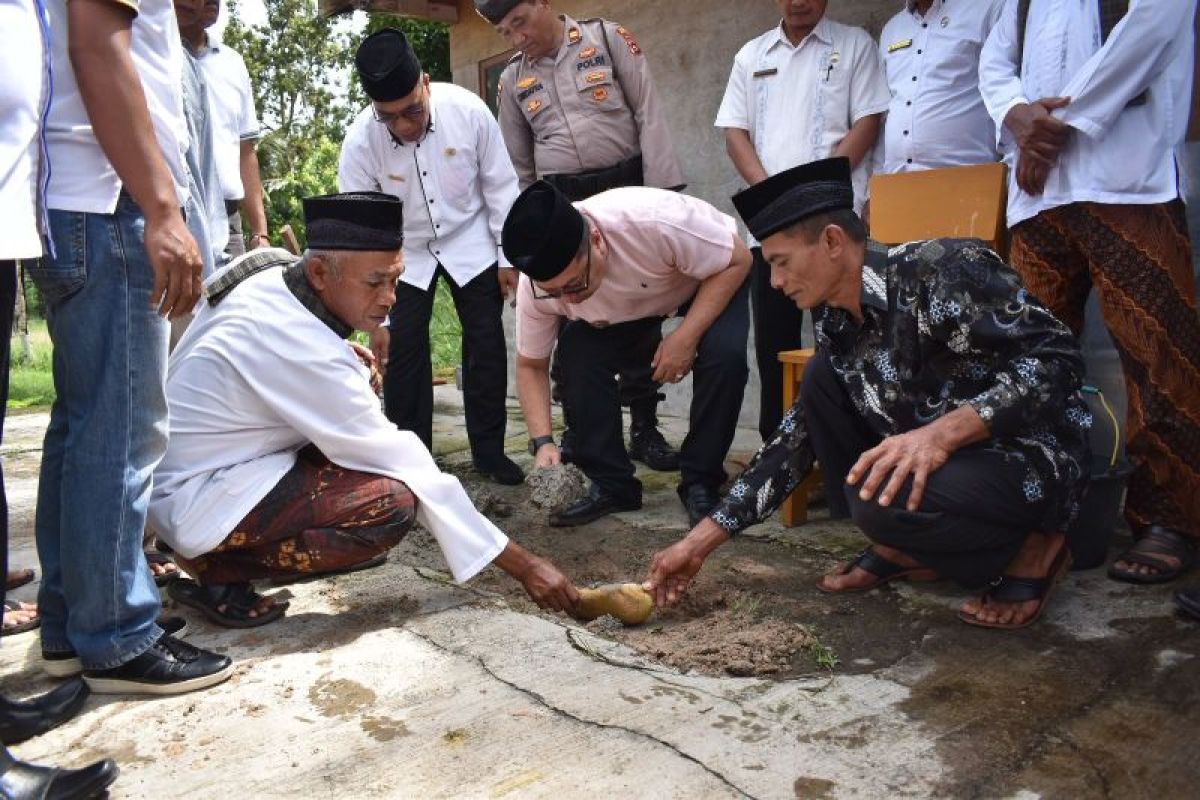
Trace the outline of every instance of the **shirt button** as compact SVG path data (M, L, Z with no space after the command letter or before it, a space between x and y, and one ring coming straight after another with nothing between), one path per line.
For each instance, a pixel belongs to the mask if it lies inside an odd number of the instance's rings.
M910 106L912 105L912 101L907 101L906 104L906 106Z
M918 49L917 53L918 55L923 54L923 50L922 49Z
M909 132L910 131L907 130L903 131L903 135L907 136L908 134L909 136Z
M917 76L913 76L912 79L913 82L917 81Z
M910 163L909 164L913 163L913 159L909 158L907 160L906 158L906 163Z

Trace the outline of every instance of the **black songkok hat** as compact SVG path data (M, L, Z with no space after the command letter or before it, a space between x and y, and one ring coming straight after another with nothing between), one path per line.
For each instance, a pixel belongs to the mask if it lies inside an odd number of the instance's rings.
M499 24L509 12L524 0L475 0L475 7L478 13L492 24L495 25Z
M328 250L387 251L399 250L403 243L403 226L402 203L397 197L379 192L352 192L304 198L303 204L307 233L307 244L310 249Z
M502 246L505 256L514 267L536 281L550 281L564 271L577 254L587 229L583 216L572 204L568 197L546 181L536 181L520 194L510 210L502 230Z
M367 37L359 46L355 56L356 71L365 92L371 100L385 102L397 100L412 93L422 75L421 64L403 32L394 28L386 28Z
M806 163L777 174L733 196L732 202L754 238L761 240L811 216L838 209L854 209L854 198L850 162L845 156Z

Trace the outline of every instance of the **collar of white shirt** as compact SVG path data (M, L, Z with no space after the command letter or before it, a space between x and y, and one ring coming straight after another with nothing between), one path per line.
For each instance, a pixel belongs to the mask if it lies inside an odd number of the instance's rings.
M770 46L782 45L793 50L798 49L812 37L826 44L832 44L832 34L827 16L822 17L809 35L797 45L792 45L784 30L784 23L782 19L775 29L775 39Z

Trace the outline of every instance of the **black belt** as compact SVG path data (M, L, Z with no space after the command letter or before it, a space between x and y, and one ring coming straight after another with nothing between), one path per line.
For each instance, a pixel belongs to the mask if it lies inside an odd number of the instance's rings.
M573 201L579 201L610 189L626 186L644 186L643 162L640 154L614 166L575 174L556 174L544 175L543 179L555 186Z

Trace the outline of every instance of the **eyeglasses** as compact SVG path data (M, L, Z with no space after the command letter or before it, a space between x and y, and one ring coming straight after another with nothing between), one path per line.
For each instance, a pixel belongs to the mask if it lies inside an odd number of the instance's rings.
M412 121L418 121L423 117L426 112L426 106L423 93L422 99L414 103L399 112L382 112L372 103L372 112L375 120L380 123L386 125L396 121L402 118Z
M543 290L539 293L540 288L535 282L530 281L531 290L535 300L560 299L566 295L579 294L587 290L589 285L591 258L590 236L587 241L587 257L581 283L569 285L556 290Z

